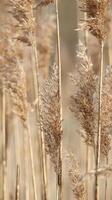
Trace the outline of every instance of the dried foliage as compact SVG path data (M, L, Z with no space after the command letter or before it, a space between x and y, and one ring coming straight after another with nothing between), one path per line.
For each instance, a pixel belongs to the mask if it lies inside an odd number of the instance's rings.
M82 3L81 10L87 13L86 28L87 29L96 37L100 40L100 41L105 39L107 36L109 32L109 23L110 21L108 13L108 8L110 1L111 0L81 0Z
M61 123L62 123L60 119L60 105L59 86L59 70L57 65L53 65L52 70L52 71L48 80L49 81L45 81L45 84L43 84L41 96L41 104L42 102L41 111L41 121L40 121L42 129L44 134L45 140L45 146L47 154L49 154L52 162L57 173L59 173L60 169L58 161L58 155L59 147L61 142L62 136Z
M74 93L71 97L70 105L70 109L74 114L75 116L80 122L84 133L83 136L85 138L85 142L89 145L90 145L94 146L95 144L96 122L97 124L96 120L95 101L95 97L97 85L97 78L93 69L93 64L92 66L91 60L87 55L86 51L87 49L83 46L85 45L80 44L79 46L79 50L77 54L80 63L77 68L77 72L75 74L72 78L74 89L73 93Z
M104 156L108 156L108 154L111 148L111 138L112 126L111 122L112 118L112 70L111 66L108 66L106 69L106 73L104 77L103 84L103 88L102 105L102 125L101 142L101 151Z
M32 11L33 5L33 1L27 0L10 0L9 3L9 7L8 12L11 13L11 14L16 21L15 22L15 39L16 39L28 45L31 45L32 41L32 38L31 33L34 33L35 29L35 20L34 20Z
M73 194L75 198L75 199L80 200L86 200L87 198L87 193L84 182L83 182L81 173L79 168L79 164L77 160L75 160L73 154L66 154L66 159L68 168L67 168L71 183L71 188L73 192Z
M4 87L10 96L13 103L13 111L24 121L26 120L28 104L27 106L26 82L24 70L22 64L18 59L20 55L19 50L17 44L16 44L12 42L10 35L8 39L9 32L7 36L7 34L3 32L2 39L0 42L0 66L1 64L0 71L0 85L2 89Z

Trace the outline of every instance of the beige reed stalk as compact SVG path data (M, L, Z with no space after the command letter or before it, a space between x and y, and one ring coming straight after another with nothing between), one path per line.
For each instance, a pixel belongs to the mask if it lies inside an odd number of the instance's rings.
M24 130L24 148L25 162L25 196L26 200L29 200L29 185L28 172L28 148L27 141L28 135L27 137L27 132L28 131Z
M108 177L106 175L105 182L105 195L104 199L107 200L108 200L107 197L108 199L107 195L108 183ZM111 63L110 52L109 39L108 40L108 53L107 51L108 55L108 63L111 67ZM107 155L106 160L106 165L110 164L109 163L109 157Z
M32 178L33 182L34 198L34 200L37 200L37 196L36 183L35 171L34 167L34 163L33 152L31 138L31 133L29 128L29 124L25 122L24 123L25 127L23 127L27 130L24 130L24 143L25 153L25 157L26 161L25 159L26 165L25 170L28 171L28 165L27 167L28 163L28 149L29 146L29 150L31 162ZM28 175L26 171L26 181L25 179L26 183L26 199L29 199L29 190L30 188L29 189L28 177L27 177ZM19 59L17 58L18 65L20 65ZM27 140L28 142L28 146L27 148Z
M20 167L21 166L17 165L16 174L16 187L15 196L15 200L20 200Z
M3 154L3 200L5 200L6 185L6 136L5 129L5 125L6 121L5 123L6 118L5 120L6 108L6 102L5 93L5 89L3 85L2 94L2 131L3 145L3 150L2 148Z
M88 173L88 172L89 168L88 170L89 166L89 147L87 143L86 144L86 173ZM85 46L87 49L86 51L88 51L88 34L88 30L85 30L84 38L85 40ZM84 19L86 22L87 18L87 14L85 11L84 15ZM87 200L88 200L88 188L89 190L88 185L88 179L86 185L87 183ZM88 55L88 52L87 53Z
M35 99L39 98L38 99L36 107L35 105L36 111L36 116L38 122L38 117L39 115L39 120L40 122L41 106L41 101L39 93L40 93L39 76L39 70L38 57L37 48L36 35L36 31L34 36L33 33L31 36L32 46L34 54L35 64L32 70L33 70L34 88L35 95ZM45 149L44 138L44 134L42 130L41 125L39 125L39 137L40 153L41 168L42 176L42 191L43 189L42 194L42 198L43 200L47 200L48 199L47 196L47 179L46 162L46 156ZM32 18L34 18L33 13L33 7L32 10Z
M56 7L55 5L56 13L56 17L57 33L57 50L58 58L59 74L59 91L60 107L60 119L61 117L60 121L62 122L62 98L61 85L62 87L61 81L61 77L62 79L61 74L62 67L61 60L61 53L60 38L60 30L59 15L59 2L60 1L56 0ZM60 173L58 174L57 175L57 200L62 200L62 140L59 147L58 163L60 170L59 169ZM62 125L61 128L62 130Z
M36 183L35 169L34 162L33 151L31 137L31 132L29 126L29 124L27 124L27 133L28 141L29 145L28 143L29 147L30 155L31 163L32 175L33 183L34 195L34 199L37 200L38 200L37 194Z
M44 200L47 200L47 179L46 164L46 155L45 151L44 136L41 126L40 124L39 129L40 129L39 132L40 151L41 166L42 174L43 190L43 194L42 197L43 195L42 199ZM38 112L39 114L39 120L40 118L41 108L41 104L39 92L40 90L38 76L39 76L38 73L38 60L37 53L36 44L34 40L33 44L33 48L35 57L35 69L33 69L34 86L35 90L35 98L39 97L38 98L38 105L34 106L36 107L36 115L38 121Z
M101 119L102 115L102 99L103 83L103 56L104 44L102 40L101 42L101 55L99 56L101 56L100 60L101 58L100 67L99 82L99 96L98 111L98 131L97 136L96 151L96 168L95 183L95 200L99 200L99 191L98 176L98 169L100 164L100 160L101 146L100 148L101 140L101 133L102 123Z

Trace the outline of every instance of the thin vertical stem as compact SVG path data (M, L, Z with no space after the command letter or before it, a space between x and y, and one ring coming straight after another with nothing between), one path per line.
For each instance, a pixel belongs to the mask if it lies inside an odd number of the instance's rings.
M47 200L47 179L46 164L46 157L45 148L44 135L41 125L39 127L40 131L39 129L39 133L40 139L39 137L40 142L40 146L41 160L41 165L43 183L43 200ZM36 41L33 41L32 47L33 47L35 59L35 68L33 70L35 90L35 98L39 97L38 98L38 100L36 108L36 116L38 121L38 117L39 115L39 119L40 121L41 107L41 102L39 93L40 93L39 81L38 79L39 75L38 70L38 61L37 52Z
M109 41L108 39L108 44L106 50L105 49L107 56L106 55L107 59L108 65L111 65L111 62L109 53L110 49L109 51L110 47L109 46ZM105 182L105 200L107 200L108 196L107 198L107 194L108 190L107 192L108 186L108 178L106 175ZM109 155L107 155L106 160L106 165L110 164L109 163Z
M59 91L60 107L60 119L62 123L62 94L61 89L62 85L61 80L62 76L61 78L62 70L61 55L61 51L60 36L60 29L59 14L59 4L58 0L56 0L56 17L57 33L57 50L58 58L59 74ZM57 200L62 200L62 140L59 147L58 163L59 171L61 173L57 174ZM61 128L62 130L62 127Z
M103 55L104 45L102 40L101 45L101 60L99 79L99 97L98 112L98 130L97 137L96 152L96 169L95 184L95 200L98 200L99 198L99 192L98 177L98 173L97 173L99 166L100 162L100 158L101 142L101 134L102 122L101 118L102 114L102 99L103 83Z
M35 64L33 68L34 87L35 95L35 99L39 98L38 99L36 106L35 105L36 111L36 118L38 122L38 117L40 122L41 109L41 105L40 92L39 76L39 72L38 57L37 47L36 36L36 32L35 30L35 35L31 34L32 42L32 46L34 53ZM45 145L44 138L44 134L40 123L39 128L39 137L40 153L41 168L42 174L42 181L43 185L42 198L43 200L47 200L48 199L47 196L47 178L46 161ZM34 18L33 9L32 7L32 18Z
M31 163L32 175L33 183L34 195L34 199L37 200L38 199L37 194L36 187L36 183L35 170L34 164L33 151L32 147L31 134L29 127L29 124L27 127L28 140L29 146L30 155Z
M5 199L6 185L6 138L5 127L6 123L5 125L6 122L5 120L6 108L6 104L5 93L5 89L3 86L2 101L2 127L3 141L3 200Z
M86 173L88 173L89 163L89 147L87 143L86 144ZM88 30L85 30L84 34L85 46L87 50L86 51L88 57ZM86 183L87 187L87 200L88 200L88 178ZM84 20L87 21L87 14L85 11L84 16Z
M29 200L29 186L28 173L28 152L27 139L27 132L28 131L24 130L24 148L25 162L25 199L28 200Z
M105 198L103 199L107 200L107 195L108 183L108 178L106 174L105 183L105 191L103 192L105 192L104 196L105 194ZM108 156L106 159L106 163L108 166Z
M20 169L19 165L17 165L16 174L16 187L15 196L15 200L20 200Z

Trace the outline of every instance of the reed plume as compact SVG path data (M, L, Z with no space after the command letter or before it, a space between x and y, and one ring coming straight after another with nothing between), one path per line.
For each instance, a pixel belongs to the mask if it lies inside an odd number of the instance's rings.
M36 120L40 120L41 108L40 90L39 75L39 63L38 56L38 52L41 52L39 56L42 56L43 51L44 50L39 47L42 47L41 41L42 42L43 42L38 36L37 32L38 32L39 25L38 27L39 22L38 19L36 21L35 17L34 8L36 8L35 5L35 1L25 0L24 1L20 0L15 1L11 0L10 3L11 4L13 9L9 10L9 11L16 20L17 22L15 27L17 31L16 33L17 33L14 38L19 41L28 46L31 46L34 58L34 65L32 68L34 83L34 91L35 99L39 99L38 100L35 107L36 115ZM47 199L47 183L46 176L47 178L46 171L46 158L45 160L46 154L45 156L44 138L43 131L40 124L39 129L39 137L40 151L40 155L42 174L42 181L43 187L42 194L42 198ZM27 128L29 140L30 151L31 157L32 170L35 199L37 199L36 186L35 176L34 167L34 163L33 156L31 139L30 130L28 126L27 127ZM43 6L47 5L52 2L50 1L40 1L39 5L38 3L38 8L42 8ZM48 36L47 39L52 36L51 35L51 31L49 31L49 33L47 29ZM48 56L48 55L47 51L44 55ZM50 49L48 45L46 50ZM39 43L41 45L38 47ZM36 49L39 48L39 50L39 51ZM48 44L46 41L46 45Z
M59 86L59 73L58 68L59 68L55 63L52 67L52 71L51 71L49 79L46 81L45 82L42 87L41 98L42 105L41 112L41 123L42 129L44 133L45 141L45 146L47 154L49 155L52 162L54 166L55 170L57 174L60 174L60 167L58 164L58 151L62 137L62 133L61 126L62 121L60 119L60 105Z
M101 41L106 39L109 32L109 21L108 8L110 1L111 0L99 0L101 1L95 0L79 0L82 2L81 9L83 12L87 13L87 18L85 24L85 29L89 31L92 34L101 42Z
M16 44L11 41L10 42L10 38L5 38L8 36L3 36L0 46L1 57L0 61L1 65L0 72L0 81L1 86L5 88L6 91L9 95L13 103L13 112L14 112L24 121L26 120L28 104L27 106L26 86L26 83L24 70L22 65L23 64L18 61L18 52L17 54L15 50L17 44Z
M96 159L95 163L96 167L96 173L100 164L101 145L101 136L105 136L103 135L102 134L102 109L103 85L103 80L104 66L103 61L104 57L104 42L108 35L109 31L108 16L108 7L110 2L109 0L91 1L84 1L82 0L82 10L87 13L88 18L85 23L85 29L86 29L91 33L98 39L100 46L100 57L99 76L99 80L98 99L99 97L98 104L98 129L96 143ZM98 195L98 177L96 174L95 179L95 198L96 200L99 198Z
M101 141L101 150L102 154L106 157L108 157L108 155L111 149L111 126L112 112L111 108L112 102L112 88L111 84L112 76L112 71L111 66L108 66L106 69L106 70L103 83L103 87L102 102L102 124Z
M12 39L15 44L19 44L23 49L25 44L29 46L29 45L31 46L32 39L31 37L31 33L34 32L34 25L36 25L32 22L34 21L32 15L32 5L31 1L23 0L25 1L17 0L16 1L10 0L8 4L8 12L10 15L13 21L13 28L14 34L12 34ZM26 171L27 169L28 156L27 153L27 144L26 142L28 137L28 142L31 162L32 178L33 182L34 198L35 200L37 199L36 182L35 174L34 161L32 145L31 136L31 132L29 132L30 128L29 130L28 119L28 112L26 112L26 117L24 125L24 132L25 144L24 142L25 154L26 159L25 161ZM29 184L27 178L27 172L26 174L26 199L27 197L27 187L29 187ZM25 88L25 82L22 81L24 80L21 80ZM24 90L22 90L21 93L24 94ZM20 59L18 59L18 62L20 62ZM23 56L23 51L21 53ZM27 91L26 93L26 98L27 96ZM19 58L19 57L20 56L16 57ZM22 48L21 50L23 50ZM10 23L9 24L10 26Z
M94 71L92 61L91 63L91 59L88 55L87 57L86 49L87 50L85 46L81 43L79 45L79 49L77 53L77 55L79 62L77 68L76 67L77 70L74 75L70 75L73 85L74 89L73 90L73 94L70 99L70 109L78 120L80 121L81 127L83 130L81 131L85 141L88 145L93 145L91 146L95 147L95 135L97 126L96 125L97 121L96 120L97 113L95 107L95 103L96 97L95 99L96 94L97 82L97 77ZM78 80L77 78L78 76Z
M87 200L87 192L86 190L84 181L82 180L82 176L79 168L79 164L77 160L73 158L75 157L73 155L72 153L70 154L67 153L66 158L68 169L67 168L68 172L68 173L71 183L71 188L73 193L74 199L81 200Z

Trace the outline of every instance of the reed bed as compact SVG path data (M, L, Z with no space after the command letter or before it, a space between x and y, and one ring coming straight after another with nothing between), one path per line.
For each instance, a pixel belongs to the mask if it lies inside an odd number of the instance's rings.
M106 64L106 56L105 49L108 44L108 40L111 36L111 10L112 4L111 0L81 0L74 5L74 13L75 11L79 14L74 21L77 25L74 30L72 26L73 37L69 42L78 41L74 44L75 52L75 62L70 53L71 42L68 46L66 39L66 35L70 31L63 27L63 15L67 6L67 1L63 2L56 0L6 0L0 2L0 7L1 11L0 18L1 22L0 37L0 123L0 200L64 200L68 199L81 200L112 200L111 186L112 164L111 158L112 150L111 132L112 128L111 124L112 118L112 69L110 59ZM98 54L95 60L95 50ZM91 43L96 45L91 48ZM69 20L67 15L66 20Z

